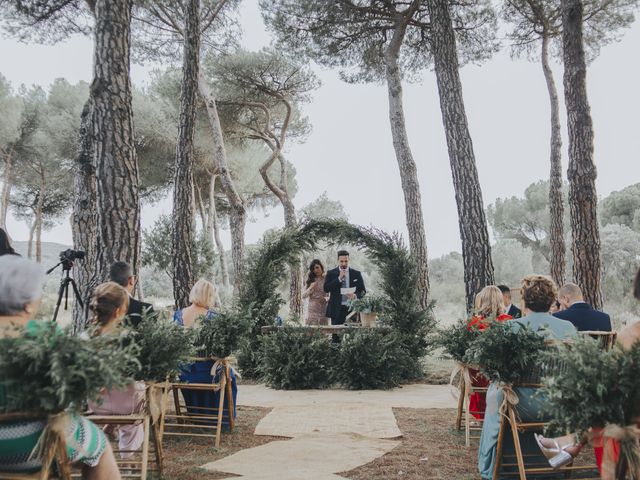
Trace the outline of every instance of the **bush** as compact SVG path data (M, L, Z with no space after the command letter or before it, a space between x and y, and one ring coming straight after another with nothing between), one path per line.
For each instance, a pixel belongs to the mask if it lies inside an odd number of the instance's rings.
M464 362L473 365L477 365L482 373L492 382L517 383L531 376L533 367L539 364L541 355L546 348L545 339L526 325L516 322L519 328L513 328L514 322L506 322L502 323L495 323L489 328L482 332L475 341L471 343L464 358Z
M457 362L461 363L465 363L465 357L470 346L477 338L480 332L477 328L468 328L468 321L463 319L456 322L453 326L440 330L436 336L435 343L444 349L445 356L452 359Z
M220 311L209 321L201 321L195 342L199 355L210 357L225 358L229 356L238 349L250 328L248 319L242 315L238 313L230 311Z
M141 368L135 376L136 380L162 382L168 375L171 379L178 374L181 366L190 362L190 358L195 355L194 341L195 331L183 327L165 317L151 318L145 316L133 333L134 340L140 350L138 357Z
M7 392L6 412L17 411L35 411L57 413L69 408L80 409L86 400L98 400L103 387L109 390L126 386L134 380L129 375L138 365L137 357L138 347L127 338L108 336L74 336L68 328L61 332L55 323L43 322L36 329L20 337L0 339L0 375Z
M336 349L325 335L309 329L297 327L285 327L272 334L262 336L259 360L259 371L266 384L277 389L300 389L325 388L331 384L332 371L337 354Z
M398 385L402 377L402 373L408 370L409 364L414 361L404 349L398 335L377 328L364 328L351 335L345 335L341 342L334 376L335 380L350 389L388 389Z

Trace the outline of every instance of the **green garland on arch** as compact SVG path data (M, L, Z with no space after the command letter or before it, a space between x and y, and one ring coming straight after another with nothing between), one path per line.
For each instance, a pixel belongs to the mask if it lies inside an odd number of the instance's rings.
M418 293L418 273L414 261L398 233L390 234L378 229L360 227L341 220L311 220L294 229L284 229L266 234L258 249L249 258L247 271L237 301L237 307L244 314L253 320L250 333L239 352L238 358L240 368L245 376L254 377L258 376L261 327L274 324L274 320L284 300L276 290L280 282L286 276L287 266L304 252L316 250L322 241L330 245L345 244L353 245L359 250L363 250L377 263L381 276L381 285L384 308L379 317L382 324L390 326L399 337L403 348L414 361L400 366L399 377L405 380L418 378L423 374L420 359L428 353L431 347L430 335L436 326L430 309L425 310L420 307Z

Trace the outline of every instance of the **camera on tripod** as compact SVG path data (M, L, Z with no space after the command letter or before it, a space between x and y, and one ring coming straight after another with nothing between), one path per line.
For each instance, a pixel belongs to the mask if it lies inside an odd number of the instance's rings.
M70 271L73 266L74 261L84 259L86 255L84 251L69 249L60 252L59 257L60 262L46 272L48 275L59 266L62 265L62 277L57 301L54 313L53 321L56 322L62 298L64 297L65 301L64 309L66 310L68 306L68 290L69 284L71 284L76 300L82 308L83 306L82 298L74 280L70 276Z

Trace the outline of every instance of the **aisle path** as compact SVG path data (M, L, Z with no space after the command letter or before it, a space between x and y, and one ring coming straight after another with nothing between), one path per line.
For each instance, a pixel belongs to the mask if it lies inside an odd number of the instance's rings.
M203 468L242 476L237 478L245 480L345 480L334 473L350 470L370 462L390 451L400 444L401 434L391 408L452 408L454 403L448 386L420 385L410 385L388 391L309 390L299 391L276 391L261 385L243 385L238 396L238 405L247 406L272 407L272 411L260 421L255 430L256 435L291 437L291 440L276 441L257 447L241 451L217 461L206 464Z

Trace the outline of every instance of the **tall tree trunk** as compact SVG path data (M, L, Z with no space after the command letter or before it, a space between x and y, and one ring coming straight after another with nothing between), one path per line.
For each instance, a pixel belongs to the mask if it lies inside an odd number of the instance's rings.
M421 307L426 309L429 303L428 299L429 289L427 245L421 199L421 195L416 166L410 147L406 129L402 98L403 94L400 70L398 66L398 57L406 29L406 21L396 25L393 36L385 55L386 77L388 90L389 114L393 143L399 168L404 197L406 221L408 231L410 250L415 261L418 272L418 280L419 298Z
M96 5L94 79L91 86L93 147L96 167L98 229L96 263L93 284L106 280L112 263L119 260L129 262L136 274L139 269L140 235L140 215L137 156L134 143L130 73L130 32L132 0L97 0Z
M210 223L211 223L211 208L205 208L200 188L195 181L194 186L197 209L201 219L205 242L208 242L213 252L215 253L214 242L212 230ZM211 279L211 281L215 283L216 278L214 265L213 262L209 265L208 274Z
M229 276L224 247L220 237L215 199L215 186L217 175L213 175L210 183L209 196L209 207L208 212L207 227L210 232L209 234L212 235L214 241L218 252L222 282L225 287L229 287Z
M181 94L180 125L176 153L176 161L174 181L172 236L172 255L173 289L176 308L185 308L189 303L189 293L195 282L192 247L194 243L194 194L193 175L194 153L193 137L195 130L197 93L198 89L200 36L199 18L199 0L185 0L185 24Z
M74 262L73 275L80 291L84 309L77 301L74 303L73 318L74 331L78 332L85 328L88 317L88 306L91 293L90 283L95 271L96 255L96 248L98 233L98 225L95 217L97 209L97 189L96 172L94 156L94 140L92 118L92 102L90 98L84 105L79 132L78 148L75 160L73 210L71 221L74 249L85 251L85 259Z
M572 235L573 273L574 281L582 288L585 300L597 309L602 308L600 238L597 216L597 196L595 182L597 174L594 161L593 130L586 88L586 65L583 41L583 6L581 0L562 0L564 75L564 88L568 122L569 156L568 178L569 182L569 201Z
M34 220L32 224L30 225L29 230L28 243L27 254L27 258L31 259L33 256L33 240L37 224L37 223L34 216Z
M44 174L44 170L40 170L40 186L39 184L40 191L38 197L36 208L35 216L36 226L36 262L41 263L42 261L42 242L41 244L42 237L43 215L43 208L46 191Z
M200 73L198 81L199 92L205 104L206 109L212 133L212 137L214 148L213 157L216 173L220 175L222 191L227 197L230 203L232 211L230 218L230 223L232 243L232 258L234 270L234 285L236 293L242 282L243 276L245 247L244 242L244 237L247 211L243 200L236 189L229 170L223 136L215 99L203 75Z
M460 78L455 38L447 0L431 0L428 4L432 28L432 48L441 109L451 166L457 206L462 247L466 301L467 310L472 310L475 296L484 286L494 284L494 271L491 255L491 249L471 137L468 128Z
M0 198L0 227L7 232L6 222L10 199L10 194L13 182L12 176L13 158L13 152L11 148L4 156L3 186Z
M550 261L550 275L559 287L564 283L565 275L565 249L563 220L564 210L562 190L562 164L561 153L562 143L559 113L559 100L554 78L549 63L548 45L549 37L544 34L542 44L541 62L549 94L551 111L550 167L549 198L550 220L550 244L551 248Z

